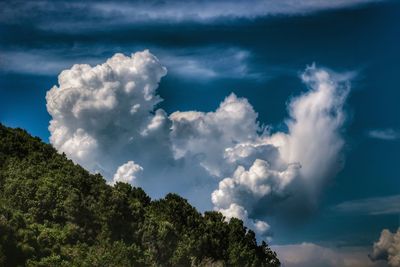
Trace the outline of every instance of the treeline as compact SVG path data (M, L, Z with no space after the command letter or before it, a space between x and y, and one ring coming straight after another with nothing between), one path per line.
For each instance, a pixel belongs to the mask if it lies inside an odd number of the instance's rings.
M254 232L245 228L241 220L231 219L228 224L221 214L213 211L201 214L184 199L175 194L169 194L163 199L152 201L143 190L123 183L118 183L114 186L108 186L102 176L90 174L81 167L57 152L53 147L29 135L25 130L8 128L0 124L0 266L151 266L280 266L279 260L265 243L257 244Z

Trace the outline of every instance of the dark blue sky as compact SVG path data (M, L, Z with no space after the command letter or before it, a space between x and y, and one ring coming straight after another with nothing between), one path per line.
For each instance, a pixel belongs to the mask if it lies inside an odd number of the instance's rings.
M123 3L121 9L114 9L119 5L114 2L101 2L97 10L76 2L75 6L56 1L46 6L11 1L1 3L0 20L0 122L8 126L23 128L47 142L49 137L48 126L51 118L46 110L45 93L56 83L58 73L76 63L101 63L118 51L127 54L148 48L168 69L168 75L164 77L158 91L164 101L158 105L169 113L178 110L213 111L230 92L248 99L258 113L260 122L270 125L275 129L286 130L282 122L287 114L286 105L290 99L306 89L298 75L312 63L340 72L353 72L350 96L345 107L348 118L345 129L345 164L343 170L334 178L320 195L319 208L311 217L298 224L274 223L274 217L268 218L273 226L274 242L281 244L308 242L338 246L368 246L376 239L383 228L396 229L399 223L399 203L394 211L371 216L378 197L382 204L387 197L400 194L400 107L397 102L400 97L400 3L396 1L374 1L360 5L358 0L345 5L321 6L316 5L283 6L270 4L271 12L243 11L228 8L233 15L207 9L203 15L195 16L197 5L189 6L190 12L173 1L169 11L176 9L176 13L160 13L157 6L150 10L142 1L139 5L146 16L130 16L120 10L129 10L134 4ZM354 200L366 199L368 208L361 209ZM336 206L344 202L353 208L343 209ZM101 13L108 8L115 12Z

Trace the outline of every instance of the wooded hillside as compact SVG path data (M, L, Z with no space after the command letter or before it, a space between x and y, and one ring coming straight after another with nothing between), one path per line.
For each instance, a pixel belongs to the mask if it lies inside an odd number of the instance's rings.
M39 138L32 137L25 130L8 128L0 124L0 266L280 266L275 253L271 251L265 242L258 246L253 232L245 228L241 220L232 219L227 224L221 214L213 211L201 214L184 199L175 194L168 194L164 199L151 200L142 189L122 183L110 187L101 175L92 175L81 167L57 152L51 145L43 143Z

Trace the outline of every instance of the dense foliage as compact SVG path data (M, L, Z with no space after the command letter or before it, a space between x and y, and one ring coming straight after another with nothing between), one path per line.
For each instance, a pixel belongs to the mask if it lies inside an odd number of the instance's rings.
M184 199L175 194L169 194L163 199L152 201L143 190L123 183L118 183L114 186L108 185L100 175L93 175L55 151L52 146L44 143L38 138L31 137L25 130L8 128L0 124L0 266L279 266L279 261L266 244L257 245L254 233L244 227L242 221L233 218L227 223L219 212L206 212L203 216Z

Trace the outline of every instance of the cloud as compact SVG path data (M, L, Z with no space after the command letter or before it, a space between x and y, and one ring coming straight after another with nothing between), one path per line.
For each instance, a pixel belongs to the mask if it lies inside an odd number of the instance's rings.
M326 247L311 243L303 243L299 244L272 246L272 249L277 252L278 256L282 263L282 267L360 267L383 267L387 264L380 262L371 262L368 256L368 248L360 247L352 247L332 248Z
M44 59L45 57L33 53L29 53L17 51L9 52L11 51L1 51L0 60L0 70L7 72L29 73L42 74L54 74L59 72L72 64L67 64L58 60L54 60ZM26 64L18 64L23 60ZM42 62L42 64L37 65L37 62Z
M307 14L324 10L344 8L377 1L367 0L355 0L349 1L341 0L332 2L332 1L327 2L315 0L304 0L300 1L296 0L267 1L261 0L252 1L251 5L246 1L241 0L237 1L226 0L222 1L187 1L184 3L177 1L171 1L167 3L159 4L150 3L130 5L131 4L116 5L113 3L102 3L94 5L94 8L107 14L117 13L125 17L129 14L134 14L126 20L137 22L144 20L151 21L158 20L171 22L194 21L204 23L212 22L216 20L237 19L254 19L274 15L284 15Z
M260 236L265 236L267 235L269 230L270 230L270 226L267 222L260 220L255 219L251 219L249 218L247 210L240 206L234 203L231 203L228 208L219 211L225 216L226 220L230 220L232 218L237 218L242 220L246 226L253 230L257 234Z
M290 117L286 121L288 132L271 133L256 120L258 115L248 101L233 94L226 97L215 111L206 112L194 111L178 111L168 114L156 106L162 100L157 94L156 90L161 79L168 72L155 56L147 50L127 56L117 53L104 63L93 67L86 64L78 64L60 73L58 84L48 91L46 98L48 111L52 117L49 128L51 133L50 141L58 151L66 153L68 157L93 172L100 172L110 180L131 182L142 187L154 197L159 197L168 192L177 192L203 208L209 208L211 204L228 218L239 217L260 235L268 234L270 226L263 218L275 208L284 214L291 214L290 209L305 209L316 204L320 192L327 180L338 172L343 164L342 150L344 143L341 132L345 121L343 106L349 90L348 77L312 66L308 67L301 77L310 90L291 100L288 107ZM204 195L211 196L211 201L204 201Z
M348 213L352 215L375 215L396 214L400 214L400 195L392 195L394 196L389 196L370 198L363 199L343 202L333 207L333 210L343 213Z
M117 172L114 174L113 179L113 184L117 183L118 182L131 183L136 179L138 174L143 171L143 169L140 165L136 164L132 161L128 161L128 162L118 167Z
M250 51L235 47L205 47L203 48L193 48L188 51L187 49L170 51L156 50L160 60L165 63L169 70L176 75L190 79L201 79L199 80L218 78L233 78L231 77L246 79L250 78L255 79L262 78L262 74L257 72L251 68L250 63L252 56Z
M284 189L295 177L298 171L299 165L289 165L288 168L282 171L277 171L272 169L267 161L257 159L247 172L242 165L238 167L231 178L226 178L221 181L217 190L212 193L212 201L218 211L225 215L228 218L237 217L245 221L249 221L247 210L251 210L263 199L272 194L281 195ZM252 223L255 225L269 225L264 221L258 220ZM269 227L265 227L264 232L265 234ZM264 233L255 227L260 234ZM237 216L238 213L244 215Z
M131 161L143 167L143 171L134 181L135 185L144 187L154 197L160 197L171 191L179 193L187 197L194 195L191 199L194 203L199 203L202 209L211 208L210 202L204 202L204 194L209 195L213 182L206 170L200 166L196 157L182 159L178 159L174 153L170 135L173 123L164 110L155 108L161 99L156 92L158 84L167 71L148 50L127 56L118 53L102 64L92 67L86 64L77 64L59 74L58 85L49 90L46 96L48 111L52 118L49 128L51 134L50 141L58 151L66 153L66 155L92 172L99 172L111 181L119 166Z
M368 137L378 139L390 141L399 139L400 137L400 133L392 129L376 129L374 130L370 130L368 133Z
M59 150L64 152L70 157L90 170L99 171L110 177L114 170L114 158L120 159L120 163L130 161L130 154L134 151L141 151L142 155L146 153L142 146L152 146L153 142L156 147L162 149L162 144L157 144L163 137L168 135L168 122L162 118L166 116L164 110L154 110L154 106L162 100L155 93L159 80L167 73L166 69L159 64L157 59L147 51L127 57L119 53L107 60L104 64L91 67L85 64L75 65L69 70L64 70L59 76L59 85L49 90L46 96L48 111L52 117L49 128L51 133L50 142ZM111 166L106 165L111 161Z
M252 58L250 51L236 47L228 47L210 46L208 47L185 49L167 49L159 47L152 47L151 50L156 52L158 57L174 75L186 79L205 80L226 78L243 79L262 79L265 74L255 71L251 64ZM87 47L64 48L40 49L8 50L4 50L0 51L0 70L6 72L35 74L46 75L54 75L59 73L64 69L69 68L78 62L84 62L93 65L100 64L104 59L105 55L110 54L116 47L98 46L94 45L90 47L91 52L91 56L81 57L86 53ZM130 51L137 50L137 47L118 47L121 49ZM19 64L23 61L26 64Z
M371 260L375 261L380 260L384 260L388 262L389 266L394 267L400 267L400 229L397 230L397 232L393 233L386 229L384 229L381 233L379 241L375 242L373 246L373 251L370 255Z
M224 156L225 149L236 144L248 141L257 138L257 133L260 127L257 121L257 114L247 100L243 98L238 98L236 95L232 94L223 101L215 112L196 112L192 111L186 112L175 112L170 115L170 119L173 121L171 136L174 153L176 158L191 157L196 157L200 159L201 164L208 172L214 176L221 177L226 173L232 171L232 166L225 163Z
M291 117L286 122L288 129L288 133L277 132L271 135L263 134L255 138L253 142L241 143L226 149L226 157L231 164L239 165L233 175L222 180L212 195L212 201L218 211L226 213L232 203L242 207L251 214L256 210L268 211L270 207L281 203L280 210L290 209L295 206L297 210L307 208L314 205L320 191L326 181L340 170L342 163L341 153L344 143L341 132L345 119L343 107L349 89L348 84L343 83L344 78L312 66L307 68L302 77L303 81L309 86L310 91L292 100L289 105L289 113Z
M215 23L240 19L249 20L277 15L303 15L320 11L352 7L373 2L379 2L379 0L342 0L330 1L308 0L287 0L273 1L257 0L250 3L244 0L234 1L230 0L216 1L197 1L191 0L183 2L179 1L136 1L132 2L126 1L90 1L86 2L76 1L9 1L0 3L0 22L13 24L26 23L50 30L87 31L96 25L104 28L121 26L129 24L152 24L193 22L198 23Z

